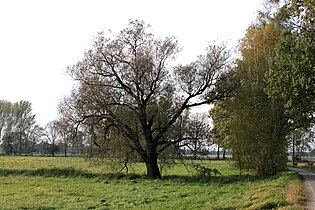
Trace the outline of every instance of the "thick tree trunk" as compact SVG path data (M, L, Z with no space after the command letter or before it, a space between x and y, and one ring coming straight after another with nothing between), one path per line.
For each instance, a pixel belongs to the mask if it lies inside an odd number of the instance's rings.
M149 178L156 179L161 179L161 175L158 164L157 165L157 160L150 160L150 159L146 161L147 175Z
M161 179L161 175L158 164L158 156L156 151L156 147L152 146L148 148L148 151L144 161L145 161L147 170L147 176L152 179Z

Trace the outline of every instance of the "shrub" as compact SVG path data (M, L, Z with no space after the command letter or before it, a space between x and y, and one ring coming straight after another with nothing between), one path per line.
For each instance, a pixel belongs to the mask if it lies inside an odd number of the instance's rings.
M220 175L222 174L216 169L212 169L209 167L204 166L200 164L194 164L193 167L196 171L198 175L203 176L210 176L215 175L213 176Z

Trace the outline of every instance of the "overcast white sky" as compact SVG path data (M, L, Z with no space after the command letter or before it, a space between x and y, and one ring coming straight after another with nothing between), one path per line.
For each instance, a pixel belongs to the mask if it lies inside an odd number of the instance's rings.
M158 37L162 37L174 35L183 49L178 58L181 63L193 61L197 55L202 54L208 43L214 40L227 42L230 46L234 46L243 35L249 24L255 19L258 9L262 8L263 0L26 0L2 0L0 4L0 98L14 102L20 100L29 100L33 105L33 112L37 117L37 122L43 125L57 117L57 105L64 96L70 93L73 83L65 73L66 67L75 63L82 58L83 54L91 45L98 31L111 29L115 33L127 26L129 18L142 20L151 25L154 32Z

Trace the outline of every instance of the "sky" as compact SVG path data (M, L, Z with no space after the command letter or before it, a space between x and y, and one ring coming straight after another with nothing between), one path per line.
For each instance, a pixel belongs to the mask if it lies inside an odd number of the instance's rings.
M195 60L198 55L203 54L208 44L214 41L218 43L224 42L230 47L235 47L239 41L244 35L249 24L255 20L258 10L263 8L263 0L120 0L5 0L0 2L0 100L7 100L13 102L24 100L30 101L38 123L43 126L48 122L58 117L57 107L61 100L70 93L74 83L66 73L67 66L73 65L83 57L84 51L88 50L98 32L110 30L117 33L128 25L130 19L142 20L151 25L154 33L157 37L175 36L178 40L182 50L178 56L178 63L184 64Z

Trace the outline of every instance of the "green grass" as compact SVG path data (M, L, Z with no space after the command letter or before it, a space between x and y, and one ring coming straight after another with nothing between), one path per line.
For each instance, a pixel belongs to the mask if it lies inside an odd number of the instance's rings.
M182 165L177 165L170 170L163 173L163 180L150 180L144 177L145 167L140 163L127 175L110 173L105 167L92 165L82 158L42 157L0 157L0 209L218 209L270 209L274 208L301 209L295 205L297 201L288 198L288 189L295 191L296 187L301 185L298 175L287 171L273 177L263 179L252 176L250 173L240 176L238 171L230 161L211 161L210 168L217 168L223 176L209 177L199 177L187 172ZM297 197L295 193L289 197Z

